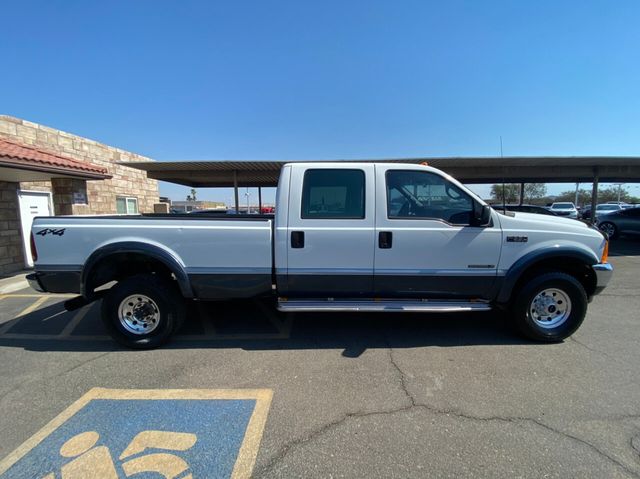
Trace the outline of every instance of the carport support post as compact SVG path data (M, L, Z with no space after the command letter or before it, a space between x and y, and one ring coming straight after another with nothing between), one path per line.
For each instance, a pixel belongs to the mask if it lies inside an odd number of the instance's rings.
M524 202L524 198L525 184L526 183L522 182L520 184L520 196L519 203L521 206Z
M596 218L595 211L596 213L597 198L598 194L599 174L598 167L596 166L593 171L594 171L593 183L592 190L591 208L590 217L590 224L595 224Z
M236 214L239 213L239 194L238 189L237 172L235 169L234 171L233 177L234 181L234 192L235 206L235 210Z
M258 187L258 204L259 208L258 210L258 214L262 214L262 202L261 187Z

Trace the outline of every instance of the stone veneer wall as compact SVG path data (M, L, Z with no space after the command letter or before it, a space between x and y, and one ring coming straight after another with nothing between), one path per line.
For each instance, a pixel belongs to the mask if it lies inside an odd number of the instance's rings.
M55 188L58 193L69 195L69 204L56 205L56 214L116 214L116 196L138 197L138 208L141 213L154 213L154 204L159 202L158 184L156 180L148 179L145 172L115 164L119 161L149 161L149 158L72 134L34 123L9 116L0 115L0 138L45 149L76 160L83 161L106 168L112 179L86 181L87 205L73 204L73 192L81 183L74 180L56 179L52 188L51 182L30 182L21 184L21 188L27 190L50 191Z
M24 263L23 248L17 191L18 187L18 183L0 181L0 276L23 269Z

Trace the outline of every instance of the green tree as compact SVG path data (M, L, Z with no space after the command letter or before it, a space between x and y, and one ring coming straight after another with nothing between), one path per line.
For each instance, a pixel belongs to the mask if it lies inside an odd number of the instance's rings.
M197 193L196 189L191 188L189 196L187 194L186 201L190 202L194 201L193 202L197 201L197 196L196 198Z
M604 188L600 188L598 192L598 196L597 200L598 204L605 203L609 201L618 201L618 186L609 186ZM579 189L578 194L578 206L590 205L592 196L591 194L591 190L583 189ZM561 193L554 198L554 202L566 201L575 202L575 190L569 190ZM636 203L640 201L637 197L631 196L626 188L622 187L620 190L620 202Z
M547 187L545 183L525 183L524 190L524 203L531 203L546 196ZM504 184L504 201L508 204L518 203L520 198L520 184ZM503 201L503 184L494 184L491 188L491 193L492 199L500 203Z

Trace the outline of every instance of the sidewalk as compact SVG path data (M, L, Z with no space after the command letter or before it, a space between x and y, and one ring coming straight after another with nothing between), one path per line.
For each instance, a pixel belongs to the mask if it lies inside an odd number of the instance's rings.
M25 278L28 273L33 272L30 270L23 270L8 276L0 276L0 294L7 294L29 287L29 285Z

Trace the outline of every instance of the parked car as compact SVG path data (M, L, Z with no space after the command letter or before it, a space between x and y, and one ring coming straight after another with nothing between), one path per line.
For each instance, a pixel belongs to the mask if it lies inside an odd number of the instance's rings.
M500 204L491 205L494 209L499 211L505 209L508 211L520 212L529 213L539 214L553 216L557 216L555 213L546 208L542 206L533 205L525 204L508 204L504 205Z
M553 202L549 210L559 216L570 217L568 218L577 219L578 217L578 212L575 206L572 202Z
M636 234L640 233L640 207L623 209L598 217L598 226L611 239L616 238L621 234Z
M605 288L614 270L607 262L607 240L599 230L569 219L525 213L499 214L463 185L441 171L424 165L338 162L332 163L294 163L283 166L277 191L275 217L258 215L207 217L203 215L38 217L33 222L31 241L36 271L27 277L34 289L55 293L81 293L80 297L66 302L69 307L78 307L101 298L101 318L114 339L130 348L154 348L168 340L186 318L185 298L208 300L268 297L283 312L471 312L505 308L522 334L538 341L559 341L571 335L582 324L590 299Z
M603 215L606 215L613 212L622 210L623 208L621 205L612 203L606 203L604 204L598 204L596 207L596 218ZM582 212L582 219L591 219L591 209L589 206L589 210Z

